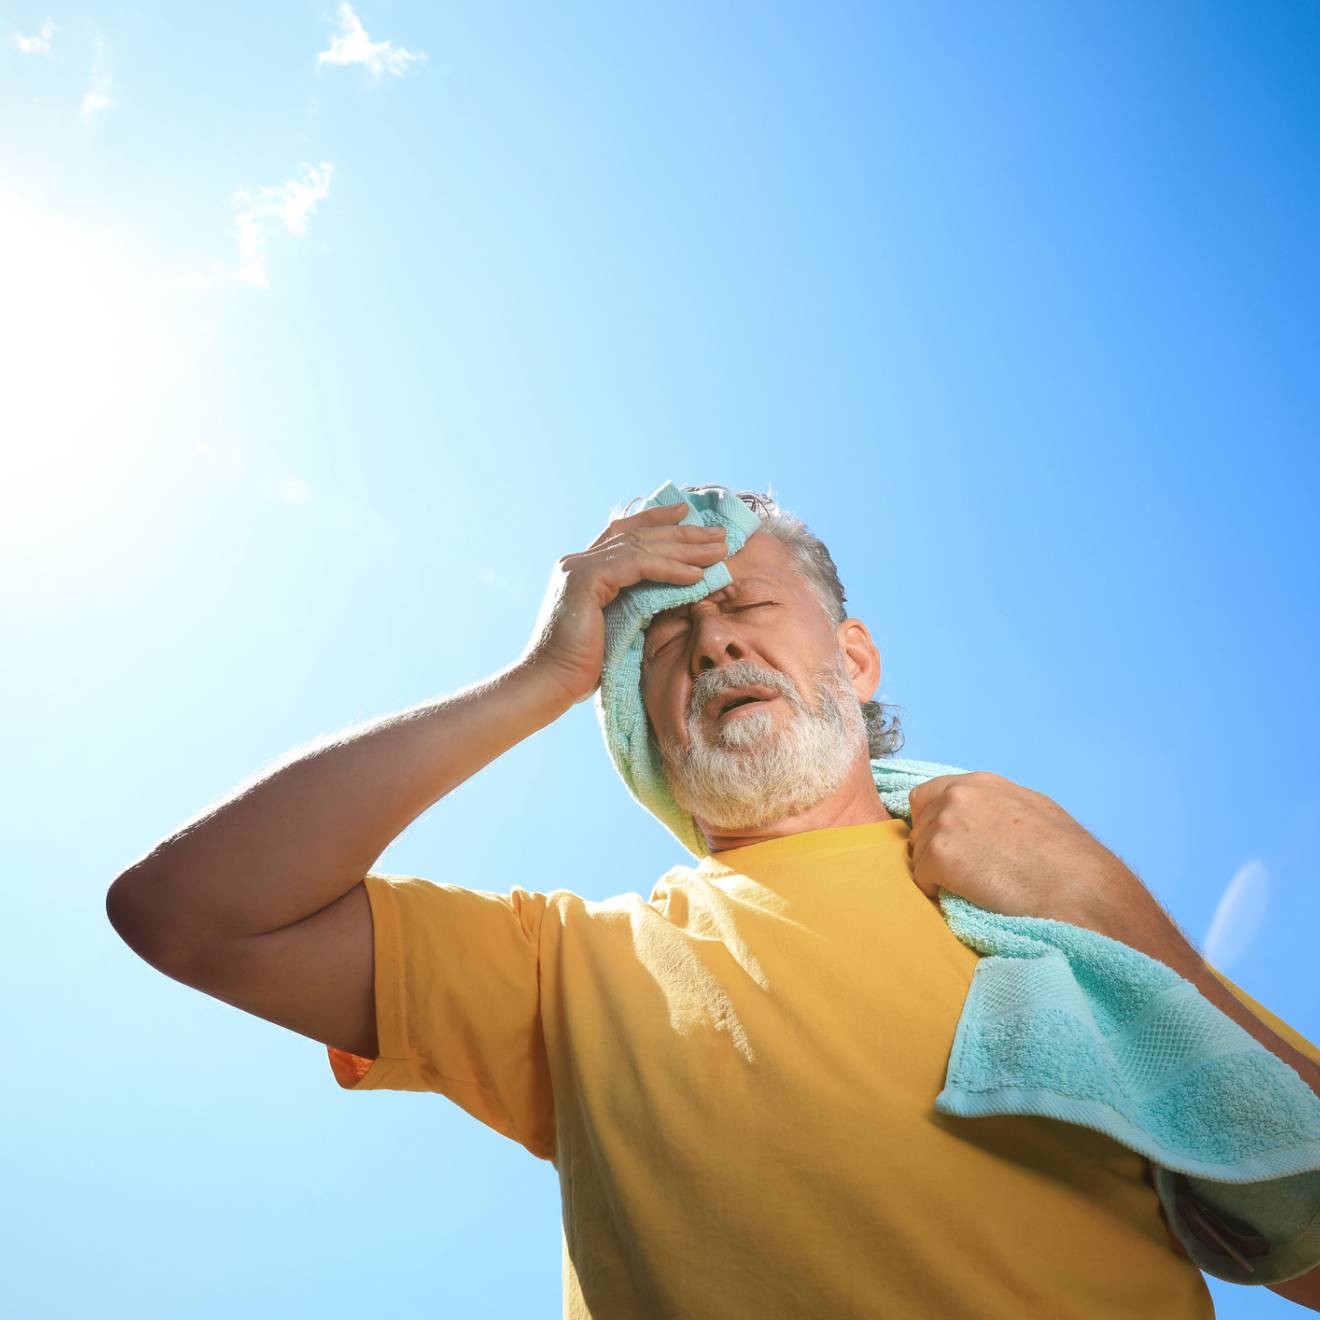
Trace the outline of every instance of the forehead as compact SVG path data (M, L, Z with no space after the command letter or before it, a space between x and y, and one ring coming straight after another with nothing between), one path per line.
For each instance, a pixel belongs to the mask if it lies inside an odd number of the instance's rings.
M744 586L749 590L756 588L765 588L778 589L781 585L779 579L761 575L748 575L734 580L731 585L708 594L713 597L725 593L738 594ZM689 607L686 603L657 613L653 617L652 622L660 622L672 617L676 617L686 612Z
M776 590L782 594L792 591L794 578L785 547L773 536L754 532L739 551L724 561L733 579L732 584L707 595L719 597L724 594L737 595L744 589ZM682 616L689 610L689 604L683 604L657 613L650 622L655 623Z

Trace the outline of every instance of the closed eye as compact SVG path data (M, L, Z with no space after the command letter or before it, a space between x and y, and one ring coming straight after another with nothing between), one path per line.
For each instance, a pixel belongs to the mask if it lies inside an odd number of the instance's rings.
M685 628L685 624L676 629L672 635L656 647L650 653L652 657L657 656L669 648L672 643L681 637ZM756 602L737 607L730 607L731 612L738 613L748 610L775 604L772 600L762 602Z

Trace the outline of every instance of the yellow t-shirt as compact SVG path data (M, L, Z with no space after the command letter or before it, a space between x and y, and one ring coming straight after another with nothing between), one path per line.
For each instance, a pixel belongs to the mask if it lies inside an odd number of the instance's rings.
M662 1317L1001 1320L1158 1316L1162 1320L1208 1320L1215 1313L1205 1280L1167 1227L1145 1158L1090 1128L1023 1115L960 1119L933 1110L978 954L958 940L912 879L906 821L894 819L788 835L670 868L645 902L636 892L597 902L564 890L499 894L372 871L365 879L374 923L375 985L380 1057L371 1061L328 1046L334 1077L344 1088L436 1091L556 1167L562 1188L564 1313L570 1320ZM1220 977L1276 1033L1320 1059L1316 1048Z

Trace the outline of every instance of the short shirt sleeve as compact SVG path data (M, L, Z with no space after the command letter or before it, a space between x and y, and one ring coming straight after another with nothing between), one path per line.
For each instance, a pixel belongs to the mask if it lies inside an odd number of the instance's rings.
M375 1006L379 1056L373 1060L327 1045L334 1079L345 1089L427 1091L445 1095L479 1120L544 1159L554 1159L554 1105L540 1011L540 928L547 896L515 887L506 895L372 871L364 877L373 924Z

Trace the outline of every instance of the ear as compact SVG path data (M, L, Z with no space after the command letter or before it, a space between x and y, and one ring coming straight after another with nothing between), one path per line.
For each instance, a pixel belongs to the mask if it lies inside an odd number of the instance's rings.
M842 621L836 629L836 641L845 658L845 665L855 693L861 703L872 700L879 685L882 672L882 662L865 623L860 619L849 617Z

